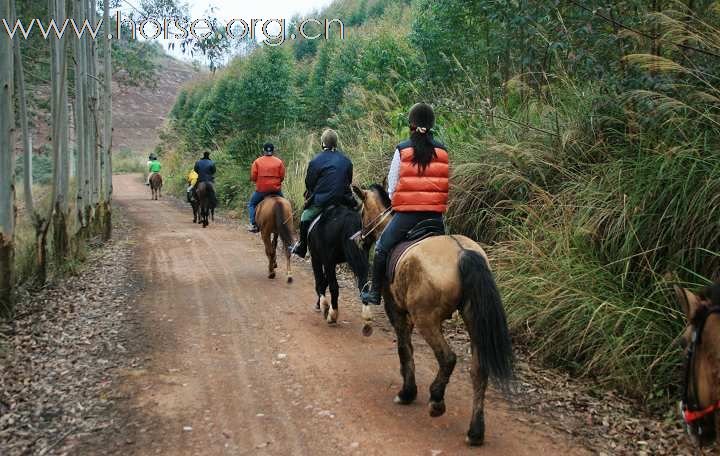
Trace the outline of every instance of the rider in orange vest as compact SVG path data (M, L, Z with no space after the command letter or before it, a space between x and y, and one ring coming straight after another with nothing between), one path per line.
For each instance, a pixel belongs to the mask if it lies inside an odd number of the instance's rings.
M364 303L380 304L381 292L389 254L396 245L405 239L409 231L421 221L435 219L442 221L444 213L447 209L449 186L449 160L448 153L443 145L434 140L432 130L435 120L434 112L428 104L418 103L412 107L409 113L410 139L396 147L388 177L388 192L391 198L394 215L377 242L372 272L372 286L370 292L364 291L361 296Z
M263 147L263 156L255 160L251 169L251 179L256 185L256 189L249 202L248 207L250 222L249 231L257 233L259 229L256 224L255 217L256 207L265 197L273 195L283 196L281 189L285 174L285 166L281 159L274 156L274 145L270 143L266 143Z

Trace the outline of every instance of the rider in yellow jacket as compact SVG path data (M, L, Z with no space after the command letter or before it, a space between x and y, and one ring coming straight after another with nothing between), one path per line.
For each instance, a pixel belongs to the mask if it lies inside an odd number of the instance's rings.
M192 202L194 198L194 192L199 176L197 172L192 169L185 178L188 184L187 193L187 198L188 202Z

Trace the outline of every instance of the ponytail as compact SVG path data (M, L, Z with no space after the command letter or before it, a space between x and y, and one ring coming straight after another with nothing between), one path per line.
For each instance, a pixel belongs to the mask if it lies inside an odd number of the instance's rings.
M431 131L425 128L416 127L411 131L410 141L414 151L413 154L412 163L418 167L418 174L420 175L424 174L428 166L437 155Z

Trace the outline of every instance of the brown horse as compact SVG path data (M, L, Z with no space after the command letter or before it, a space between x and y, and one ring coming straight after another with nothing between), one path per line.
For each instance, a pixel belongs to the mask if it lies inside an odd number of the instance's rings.
M275 269L277 268L277 255L278 237L282 240L284 246L283 250L287 266L287 282L291 283L293 279L292 274L290 248L293 242L293 215L290 202L285 198L278 196L267 197L257 206L256 213L256 219L265 247L265 252L268 258L268 278L273 279L276 277Z
M149 182L150 180L150 185L152 197L152 200L158 200L161 196L161 191L163 183L163 179L159 173L153 173L150 177Z
M687 319L687 326L681 340L686 352L685 375L682 402L682 413L688 432L695 441L704 447L714 443L720 430L720 421L717 414L720 408L720 329L720 282L703 290L697 295L675 285L676 296Z
M456 357L442 333L442 323L458 310L470 335L472 356L470 371L474 389L472 418L466 440L471 445L481 445L484 440L484 400L488 377L493 379L506 390L512 377L512 350L504 309L484 251L479 245L467 237L454 235L431 237L421 241L403 255L397 265L394 277L385 287L383 294L386 312L396 332L403 384L395 399L397 404L410 404L416 399L417 391L411 335L415 326L433 350L439 365L438 373L430 388L429 415L435 417L443 415L446 409L444 401L445 390L456 363ZM379 235L391 218L388 214L390 199L382 186L374 185L368 190L352 187L363 202L363 238L367 240Z

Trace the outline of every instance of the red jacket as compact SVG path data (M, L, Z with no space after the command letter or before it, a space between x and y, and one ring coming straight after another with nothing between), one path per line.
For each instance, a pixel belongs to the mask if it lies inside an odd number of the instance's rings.
M400 175L399 181L393 195L392 204L394 210L398 212L446 212L449 188L449 159L447 151L438 144L435 149L437 155L421 175L417 166L412 163L414 149L407 143L403 143L399 148L401 160Z
M285 168L282 160L274 156L263 156L254 161L252 167L251 180L256 183L256 191L261 192L280 192L285 175Z

